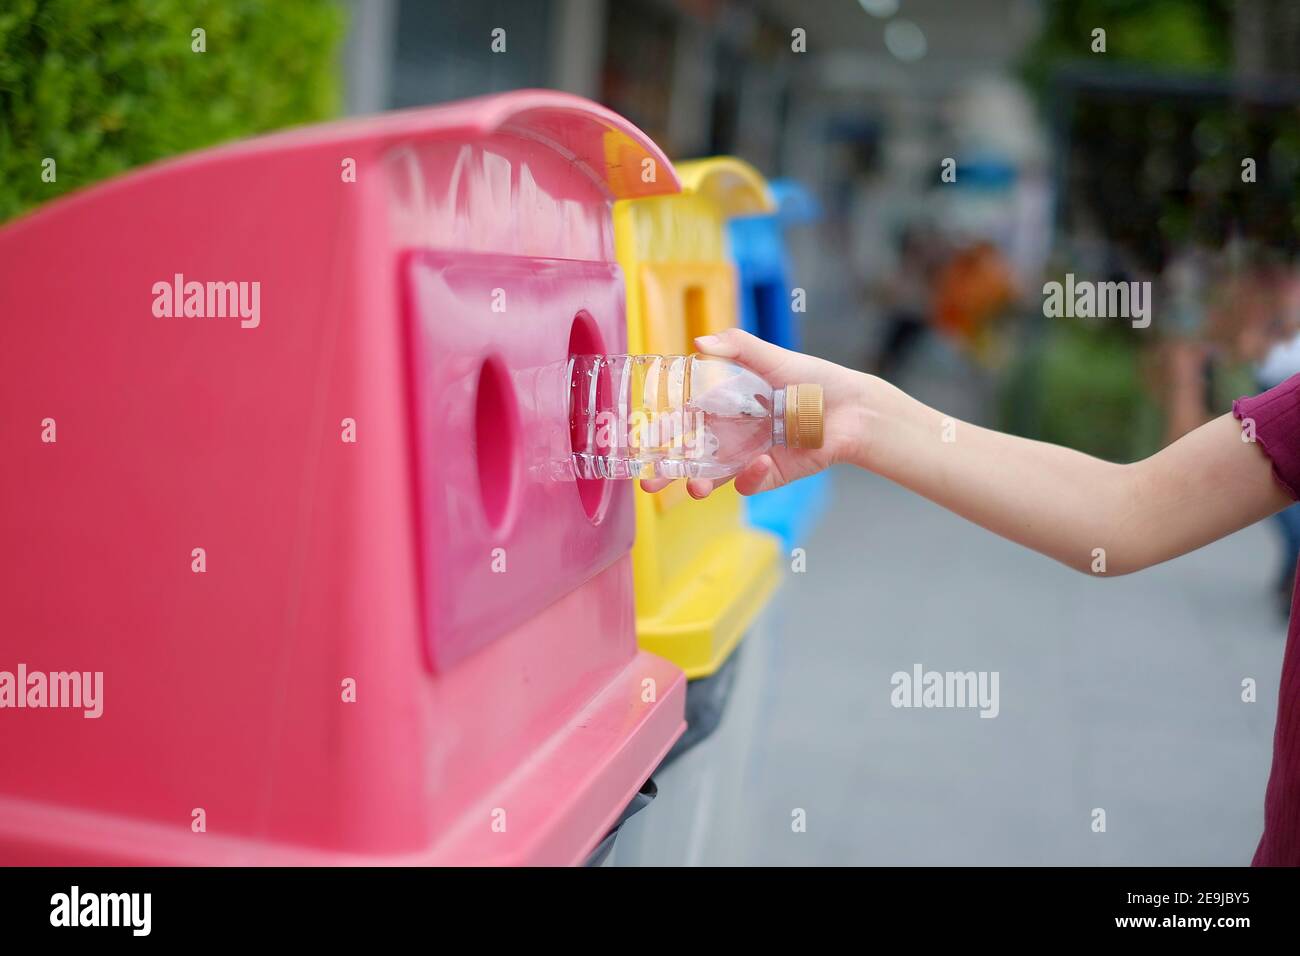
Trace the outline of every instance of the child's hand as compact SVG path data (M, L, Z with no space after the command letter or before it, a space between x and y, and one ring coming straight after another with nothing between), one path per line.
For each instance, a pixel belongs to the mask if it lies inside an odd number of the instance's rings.
M751 461L734 477L735 487L741 494L750 495L775 488L815 473L837 462L858 461L865 432L865 406L866 376L830 362L784 349L738 329L729 329L717 334L697 338L694 343L700 353L734 360L763 377L774 389L788 385L819 384L823 389L825 413L823 447L819 449L775 447ZM687 481L688 494L698 499L706 497L720 482L699 478ZM669 479L648 479L640 483L646 491L657 492L671 483Z

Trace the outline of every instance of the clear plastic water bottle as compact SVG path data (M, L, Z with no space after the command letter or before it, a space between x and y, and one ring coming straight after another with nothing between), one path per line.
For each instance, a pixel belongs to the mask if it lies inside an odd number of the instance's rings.
M724 359L701 355L578 355L568 363L570 436L574 477L586 479L726 478L772 446L820 448L823 440L823 395L819 385L796 385L775 389L749 369Z

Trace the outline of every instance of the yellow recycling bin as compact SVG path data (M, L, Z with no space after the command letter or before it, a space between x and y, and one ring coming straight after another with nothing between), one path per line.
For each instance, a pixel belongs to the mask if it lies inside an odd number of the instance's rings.
M765 604L779 581L778 538L748 526L740 497L729 484L703 501L692 500L680 480L655 496L636 490L637 536L633 550L639 646L674 662L692 679L710 676L722 665ZM682 193L619 201L614 208L616 254L625 275L630 353L687 354L694 351L692 338L738 325L737 278L726 248L726 221L738 215L771 212L775 206L761 175L744 161L723 157L677 164Z

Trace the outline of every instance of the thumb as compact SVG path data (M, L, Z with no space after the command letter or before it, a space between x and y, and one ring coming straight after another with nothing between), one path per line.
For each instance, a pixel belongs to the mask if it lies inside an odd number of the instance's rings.
M702 354L735 360L770 381L774 376L779 377L780 370L792 353L738 328L728 328L716 334L698 336L694 341L696 347Z

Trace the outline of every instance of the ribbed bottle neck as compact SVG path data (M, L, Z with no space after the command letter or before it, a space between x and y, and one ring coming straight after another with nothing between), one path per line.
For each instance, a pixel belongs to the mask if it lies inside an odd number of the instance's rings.
M772 425L772 445L777 446L786 446L786 388L776 388L773 392Z

